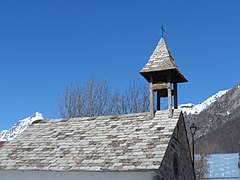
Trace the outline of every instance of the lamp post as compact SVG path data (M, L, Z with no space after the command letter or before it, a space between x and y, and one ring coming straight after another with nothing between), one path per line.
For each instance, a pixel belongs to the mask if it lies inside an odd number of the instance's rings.
M194 161L195 161L194 156L194 138L197 128L195 124L194 123L190 126L190 130L192 138L192 164L194 172L195 172Z

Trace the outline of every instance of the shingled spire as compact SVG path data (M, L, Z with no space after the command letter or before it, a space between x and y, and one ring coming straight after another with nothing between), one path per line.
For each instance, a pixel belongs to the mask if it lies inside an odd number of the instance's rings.
M157 92L157 110L160 110L160 98L163 97L168 97L168 103L169 115L171 118L172 114L172 94L174 97L174 109L177 109L178 105L177 100L177 83L187 82L187 80L180 71L176 64L175 60L174 59L163 38L164 37L162 37L157 45L148 62L143 68L140 72L140 73L150 84L150 111L152 119L154 116L154 92ZM173 91L172 88L172 83L173 85Z

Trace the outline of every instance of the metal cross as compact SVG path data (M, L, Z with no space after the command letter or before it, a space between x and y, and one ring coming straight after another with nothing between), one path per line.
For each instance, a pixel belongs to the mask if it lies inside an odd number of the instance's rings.
M162 38L165 31L163 27L163 24L161 27L162 33Z

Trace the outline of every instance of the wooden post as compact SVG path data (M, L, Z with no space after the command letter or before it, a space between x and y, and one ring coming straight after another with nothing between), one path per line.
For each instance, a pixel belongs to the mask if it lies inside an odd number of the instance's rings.
M169 75L167 78L167 82L168 96L168 103L169 117L172 117L173 112L172 111L172 95L171 82L171 78Z
M150 118L153 119L154 117L154 93L152 89L152 84L153 84L151 80L150 85Z
M174 109L178 109L178 96L177 87L177 83L174 83Z
M160 93L161 92L157 91L157 110L160 110Z

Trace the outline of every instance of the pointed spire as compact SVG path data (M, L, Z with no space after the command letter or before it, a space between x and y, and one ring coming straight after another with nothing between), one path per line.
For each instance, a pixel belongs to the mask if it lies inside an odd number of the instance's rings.
M160 40L157 45L148 62L143 68L140 72L140 74L144 76L149 83L151 80L151 76L164 76L165 73L166 75L166 71L171 71L167 73L169 74L170 72L171 77L177 82L187 82L186 78L183 75L178 68L174 59L170 51L167 46L163 37L162 36ZM162 78L161 81L166 82L166 78Z
M177 84L178 83L183 82L187 82L187 80L179 70L173 57L165 42L163 37L161 37L161 38L150 58L148 62L139 73L149 82L150 86L150 118L153 118L154 116L155 109L154 104L154 92L157 92L157 110L160 110L160 98L163 97L168 97L168 103L169 117L172 117L173 113L172 106L172 96L174 96L174 109L177 109L178 105Z

